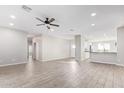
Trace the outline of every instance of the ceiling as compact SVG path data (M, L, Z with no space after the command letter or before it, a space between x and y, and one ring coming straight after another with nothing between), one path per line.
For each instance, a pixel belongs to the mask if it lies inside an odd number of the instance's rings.
M71 38L75 35L77 34L81 34L86 38L92 40L112 39L116 39L116 31L117 27L123 25L124 23L124 6L110 5L95 5L97 6L91 5L65 5L67 6L61 5L27 5L33 10L29 12L27 12L23 10L21 5L0 5L0 12L1 10L0 19L0 26L5 27L17 29L24 31L26 31L31 34L40 34L42 33L47 34L64 37L65 38ZM57 20L53 22L60 25L60 27L59 28L55 27L50 27L55 30L52 32L48 31L45 26L37 26L35 25L41 22L37 20L36 21L35 17L38 17L42 19L45 19L45 17L55 18ZM15 19L10 18L10 15L13 15L17 18ZM96 16L93 17L92 18L91 13L96 13ZM9 23L13 23L15 25L11 26L9 25ZM95 26L91 26L91 24L95 24Z

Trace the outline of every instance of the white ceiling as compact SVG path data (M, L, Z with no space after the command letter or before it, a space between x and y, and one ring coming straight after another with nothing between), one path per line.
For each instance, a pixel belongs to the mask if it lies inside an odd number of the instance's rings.
M116 28L119 26L124 24L124 6L115 6L113 5L105 6L99 5L101 6L81 5L70 5L66 6L62 5L55 6L57 5L28 5L28 7L32 8L32 11L31 12L27 12L22 9L20 5L1 5L0 8L1 13L0 14L0 26L18 29L26 31L30 33L36 34L40 34L42 33L54 35L59 36L63 36L66 38L72 38L73 35L78 34L83 34L86 38L94 40L103 39L115 39L116 37ZM46 28L45 26L40 26L38 27L35 25L41 22L37 20L36 21L35 17L40 17L41 19L45 19L45 17L53 17L57 20L53 23L59 24L60 26L59 28L55 27L50 27L52 28L56 31L52 32L49 32ZM16 19L12 19L11 20L10 15L12 15L16 16ZM96 16L95 17L91 17L91 13L94 13L92 12L96 13ZM14 23L14 26L10 26L9 23ZM95 24L94 28L93 26L92 28L91 24ZM70 31L70 29L73 29L73 31Z

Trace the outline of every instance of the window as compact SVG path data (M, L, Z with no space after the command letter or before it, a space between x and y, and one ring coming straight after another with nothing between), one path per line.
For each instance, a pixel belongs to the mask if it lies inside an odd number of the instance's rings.
M104 44L104 49L105 51L109 51L110 49L110 45L111 44L108 43Z
M98 46L98 51L109 51L110 49L110 44L108 43L99 43Z
M99 51L103 51L104 50L104 46L100 43L98 45L98 49Z

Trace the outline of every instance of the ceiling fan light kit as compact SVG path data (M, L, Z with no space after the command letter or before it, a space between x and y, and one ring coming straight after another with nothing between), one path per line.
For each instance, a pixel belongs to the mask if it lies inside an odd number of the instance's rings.
M55 18L46 18L46 20L45 21L37 17L36 18L37 20L41 22L42 22L42 24L38 24L35 26L37 26L48 25L46 27L48 28L46 29L51 29L50 25L51 26L53 26L58 27L60 26L56 24L52 24L53 21L55 21Z

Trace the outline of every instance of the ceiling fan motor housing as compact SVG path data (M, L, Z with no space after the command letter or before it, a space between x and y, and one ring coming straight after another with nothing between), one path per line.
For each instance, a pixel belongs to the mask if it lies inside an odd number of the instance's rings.
M50 24L49 18L46 18L45 22L46 24Z
M50 24L50 22L46 20L45 22L46 24Z

